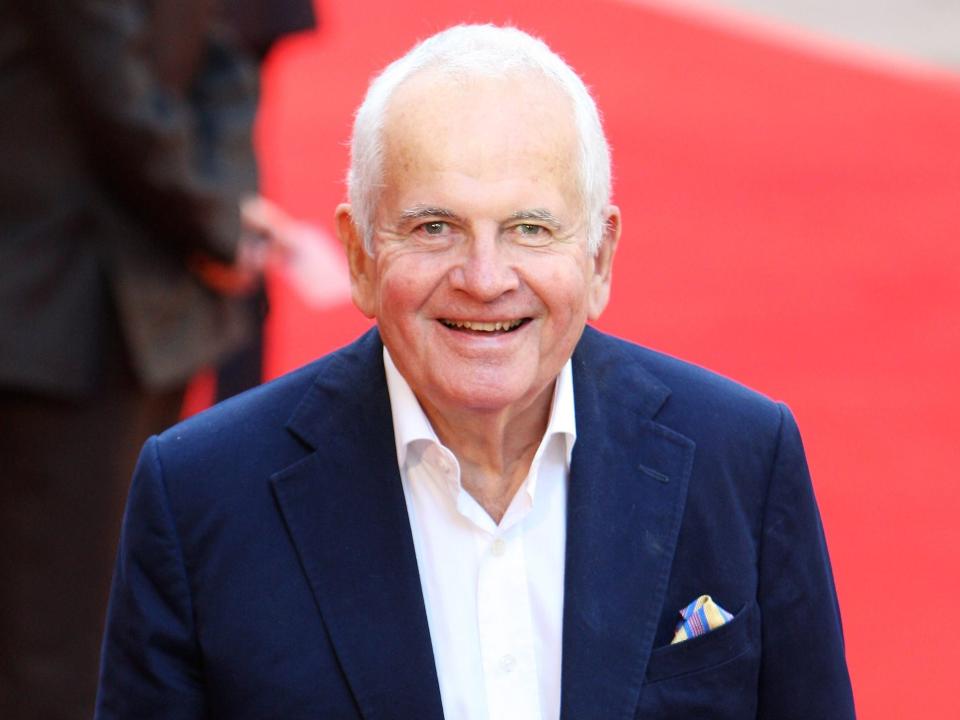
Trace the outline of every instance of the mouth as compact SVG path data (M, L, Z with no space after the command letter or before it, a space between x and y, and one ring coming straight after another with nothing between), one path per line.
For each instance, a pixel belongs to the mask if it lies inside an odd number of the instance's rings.
M479 321L439 319L439 322L449 329L463 332L467 332L479 334L492 334L513 332L520 327L530 321L529 317L515 319L492 321Z

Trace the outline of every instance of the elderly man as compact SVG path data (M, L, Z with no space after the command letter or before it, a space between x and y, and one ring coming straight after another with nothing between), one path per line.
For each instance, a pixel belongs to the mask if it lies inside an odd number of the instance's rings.
M823 536L796 426L786 408L700 369L585 328L606 306L621 215L610 203L609 156L596 109L580 78L542 43L515 29L465 25L439 33L394 63L373 82L355 120L348 204L335 217L350 260L355 304L378 325L349 347L168 431L146 445L132 486L108 621L98 711L99 718L597 718L853 718L837 603Z

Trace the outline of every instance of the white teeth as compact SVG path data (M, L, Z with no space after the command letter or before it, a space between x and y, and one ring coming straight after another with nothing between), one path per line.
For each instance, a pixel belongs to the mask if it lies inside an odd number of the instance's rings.
M489 322L471 321L461 321L443 320L442 322L449 327L459 328L483 332L508 331L514 329L522 323L522 319L517 320Z

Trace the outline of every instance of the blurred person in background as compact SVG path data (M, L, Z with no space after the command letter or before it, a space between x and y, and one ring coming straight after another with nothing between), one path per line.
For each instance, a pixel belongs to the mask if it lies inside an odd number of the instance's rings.
M221 17L231 30L236 41L261 66L278 40L287 34L316 27L315 7L312 0L222 0ZM243 300L253 328L249 338L222 361L217 369L215 401L220 401L259 384L263 378L264 325L268 311L268 300L265 286L262 282ZM276 231L292 222L278 207L260 202L258 216L265 232Z
M256 169L250 138L257 98L255 53L237 48L214 0L10 0L0 5L0 147L0 468L0 715L4 720L88 718L93 706L101 631L116 540L129 476L142 441L177 420L185 385L199 367L216 364L251 337L252 323L242 297L257 287L264 258L264 228L257 218ZM247 207L249 232L243 233L242 205Z

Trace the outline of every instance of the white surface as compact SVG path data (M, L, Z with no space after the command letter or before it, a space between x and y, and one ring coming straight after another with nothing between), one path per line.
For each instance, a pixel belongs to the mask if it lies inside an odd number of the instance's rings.
M729 9L807 29L831 38L849 41L862 46L960 71L960 0L697 0L698 4ZM670 0L664 0L663 5L671 4Z

